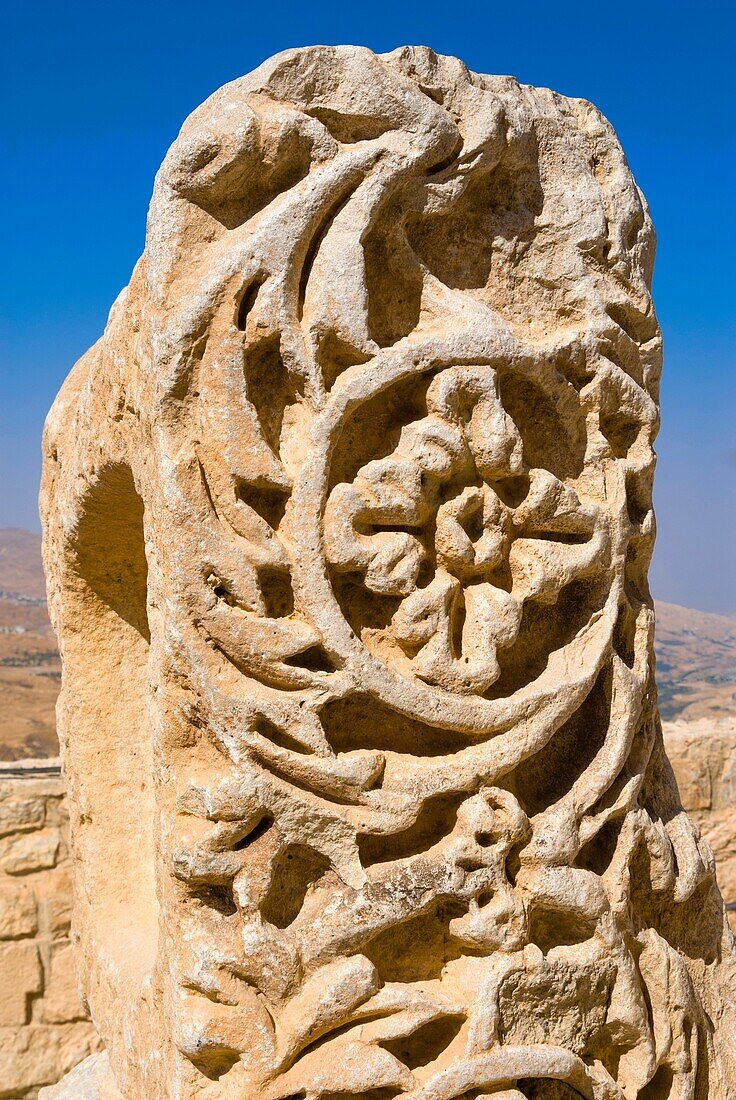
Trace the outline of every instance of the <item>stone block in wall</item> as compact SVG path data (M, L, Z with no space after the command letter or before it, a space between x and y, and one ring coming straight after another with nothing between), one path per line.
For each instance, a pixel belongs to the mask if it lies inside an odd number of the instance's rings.
M33 830L41 828L44 824L46 811L45 802L42 797L23 798L19 799L4 797L0 797L0 837L26 830Z
M68 866L68 815L65 792L57 761L0 762L0 820L14 828L0 837L0 1100L33 1100L41 1086L53 1084L101 1045L79 1001L69 940L72 892Z
M689 811L707 810L711 808L713 794L710 770L708 765L708 761L703 754L693 756L686 755L679 758L676 763L676 772L680 793L684 804Z
M8 1100L35 1095L38 1088L56 1082L73 1067L102 1047L88 1021L81 1021L53 1026L35 1025L13 1028L0 1027L0 1100Z
M703 719L695 721L678 720L664 724L663 729L666 746L677 780L683 805L696 821L713 852L716 860L718 882L726 904L732 926L736 930L736 721L725 719L716 721Z
M708 814L701 826L716 859L718 881L729 910L732 926L736 926L736 805L724 810L717 810Z
M68 827L69 819L68 805L66 795L67 794L63 791L55 796L48 795L45 800L46 812L45 824L48 826L53 826L64 829Z
M28 1023L30 1018L30 1000L33 995L41 992L43 985L43 975L38 948L34 942L8 942L0 944L0 975L2 975L2 998L0 998L0 1026L22 1025Z
M53 950L48 969L41 1008L42 1019L48 1023L63 1023L86 1018L77 990L77 982L72 948L70 944L66 943Z
M39 903L42 908L46 925L52 938L68 937L71 923L73 892L71 879L68 867L64 863L54 868L46 873L44 894Z
M60 842L59 830L52 828L26 834L19 834L4 838L0 843L0 869L10 875L22 875L51 868L56 865Z
M21 937L33 936L37 932L38 926L37 906L34 892L29 886L11 882L9 883L0 883L0 939L13 939Z

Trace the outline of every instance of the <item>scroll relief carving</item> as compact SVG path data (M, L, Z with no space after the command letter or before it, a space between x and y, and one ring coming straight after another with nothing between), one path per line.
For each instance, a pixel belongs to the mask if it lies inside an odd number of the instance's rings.
M103 338L67 384L48 423L45 491L52 598L61 639L73 632L87 555L111 553L122 515L140 508L147 566L142 718L110 723L109 754L140 728L152 743L150 811L151 853L151 871L150 966L133 990L117 977L91 885L83 943L88 995L124 1096L283 1100L727 1098L730 1061L721 992L730 944L708 849L682 811L661 743L652 673L653 612L646 581L655 528L651 506L660 340L649 292L654 240L648 215L611 128L588 103L470 72L458 61L411 47L382 57L351 47L289 51L217 93L187 121L157 177L144 257ZM66 759L78 808L106 817L104 794L75 729L86 710L67 644ZM74 824L81 881L90 881L87 824ZM98 548L85 552L84 529L101 530ZM113 599L88 612L107 624Z

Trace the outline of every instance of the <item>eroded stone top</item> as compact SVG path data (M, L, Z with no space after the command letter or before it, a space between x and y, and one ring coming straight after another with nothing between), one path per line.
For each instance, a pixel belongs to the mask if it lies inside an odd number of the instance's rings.
M325 1100L393 1096L440 1100L472 1096L617 1098L674 1094L726 1096L727 1052L704 1053L705 1004L713 1017L725 925L707 848L682 810L661 743L652 677L652 613L646 578L655 530L651 502L661 342L649 292L654 242L649 216L611 128L589 104L469 70L422 47L377 56L365 49L320 47L285 52L216 93L188 119L157 175L144 255L100 342L75 369L49 418L44 492L51 599L65 663L63 751L79 813L75 834L84 899L80 926L90 1000L124 1096Z

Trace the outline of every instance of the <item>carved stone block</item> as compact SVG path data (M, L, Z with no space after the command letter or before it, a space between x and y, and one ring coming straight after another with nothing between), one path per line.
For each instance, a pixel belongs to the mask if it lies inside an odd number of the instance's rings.
M157 176L144 254L102 337L71 373L47 421L42 501L50 598L65 669L60 722L78 886L76 925L87 999L126 1100L374 1100L727 1098L733 1077L733 948L707 847L683 811L661 741L652 671L653 616L646 575L655 532L651 501L661 340L649 292L655 241L648 213L611 127L590 104L485 75L419 47L378 57L365 48L315 48L285 52L216 93L186 121Z

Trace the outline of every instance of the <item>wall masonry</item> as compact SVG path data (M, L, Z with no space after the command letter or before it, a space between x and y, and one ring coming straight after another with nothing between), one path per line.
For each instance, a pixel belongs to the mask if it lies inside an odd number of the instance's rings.
M732 719L720 720L674 721L664 724L665 743L678 783L683 804L691 816L700 826L715 856L719 883L732 927L736 932L736 722Z
M68 843L68 815L58 759L0 763L0 1097L4 1100L33 1100L41 1086L55 1082L70 1068L101 1046L78 996L70 938L72 899Z

